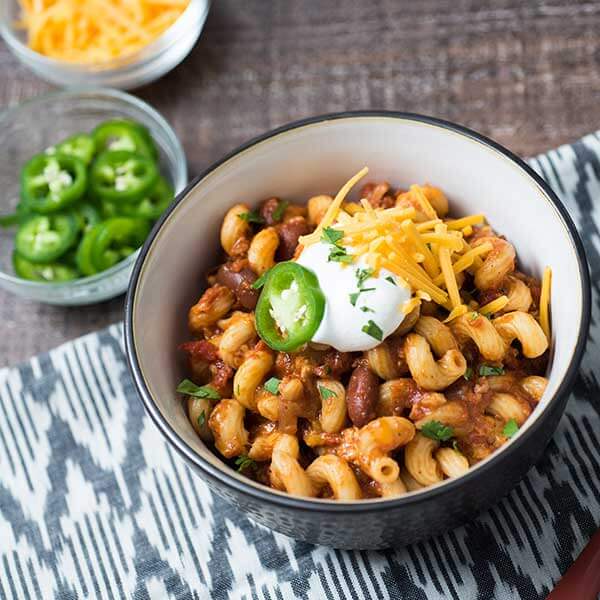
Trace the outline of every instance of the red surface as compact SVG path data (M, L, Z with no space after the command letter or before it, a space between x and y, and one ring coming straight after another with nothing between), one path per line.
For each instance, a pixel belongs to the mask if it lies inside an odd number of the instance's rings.
M594 535L574 563L567 571L554 589L548 596L546 600L596 600L600 591L600 529Z

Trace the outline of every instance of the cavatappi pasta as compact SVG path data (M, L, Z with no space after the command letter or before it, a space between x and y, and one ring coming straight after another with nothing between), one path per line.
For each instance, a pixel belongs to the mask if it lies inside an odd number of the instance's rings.
M335 197L324 194L307 199L306 206L268 197L254 212L244 203L233 205L224 217L220 239L226 261L208 275L208 287L189 310L188 321L193 339L181 346L189 362L189 379L180 386L194 430L241 473L265 485L294 495L345 500L398 496L458 476L505 444L525 422L545 392L550 330L549 304L551 273L546 268L542 283L518 270L516 249L479 214L450 218L448 200L442 191L430 185L411 185L408 190L395 190L386 182L364 184L357 203L345 198L361 171ZM353 248L353 257L362 256L373 274L385 268L411 289L410 299L397 309L405 315L398 329L365 351L341 352L330 346L309 341L293 351L276 351L259 336L259 316L255 310L263 281L275 264L296 260L304 249L334 231L334 248Z

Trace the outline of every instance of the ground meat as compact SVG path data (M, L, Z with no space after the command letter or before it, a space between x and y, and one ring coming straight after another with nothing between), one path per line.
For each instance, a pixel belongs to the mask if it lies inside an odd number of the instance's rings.
M227 365L222 360L218 360L210 365L211 380L210 380L209 385L217 390L222 397L227 397L230 391L229 380L233 376L234 372L233 368Z
M318 377L338 379L345 373L351 369L354 358L353 353L344 352L340 352L334 349L327 350L322 358L321 364L315 368L314 373Z
M483 291L479 293L478 298L478 302L480 306L483 306L503 295L506 294L506 290L503 285L502 287L488 289Z
M270 226L282 220L282 215L276 215L279 217L276 219L273 214L277 209L281 202L280 198L272 197L263 201L260 206L259 211L260 216L264 219L266 225Z
M470 415L479 415L483 413L491 401L493 393L485 377L478 377L473 374L473 380L467 380L461 378L444 391L444 393L448 401L454 400L464 403Z
M374 208L382 208L386 209L395 206L396 203L393 191L392 191L388 182L376 183L371 182L364 185L361 190L360 195L361 198L365 198Z
M187 353L192 358L195 360L203 360L207 362L214 362L219 359L218 349L215 345L208 341L204 340L198 341L191 341L180 344L179 349Z

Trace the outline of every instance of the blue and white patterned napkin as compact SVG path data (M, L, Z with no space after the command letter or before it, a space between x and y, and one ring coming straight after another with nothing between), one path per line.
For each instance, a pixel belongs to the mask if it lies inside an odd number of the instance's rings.
M575 389L559 427L543 458L509 496L466 526L404 549L381 552L347 552L298 542L257 525L211 493L164 442L144 412L127 371L120 324L66 344L17 367L0 370L0 598L199 598L274 599L391 598L414 599L536 599L545 597L600 524L600 418L599 389L593 362L598 356L598 278L600 266L599 210L594 204L600 201L600 137L596 133L530 161L563 199L584 238L594 284L592 335Z

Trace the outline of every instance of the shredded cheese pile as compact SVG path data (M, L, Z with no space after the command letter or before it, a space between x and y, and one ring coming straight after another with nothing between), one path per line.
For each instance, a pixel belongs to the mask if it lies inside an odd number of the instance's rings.
M319 241L325 228L331 227L344 233L340 242L354 257L363 256L376 275L380 268L385 268L404 280L413 290L414 296L400 308L406 314L425 301L433 300L449 312L446 323L474 309L485 316L499 311L509 302L505 294L482 306L462 290L457 276L464 271L474 274L492 248L490 241L471 246L466 238L473 234L473 226L486 223L484 215L478 214L451 220L440 219L428 199L425 186L412 185L406 195L404 205L385 209L374 208L363 198L359 204L353 203L344 204L344 200L351 189L369 170L365 167L345 184L338 193L314 232L299 239L299 243L306 247ZM543 290L540 308L542 325L548 335L549 276L545 272Z
M22 17L17 25L27 30L28 46L34 51L52 58L73 63L98 64L135 53L159 37L179 18L189 4L189 0L20 0Z

